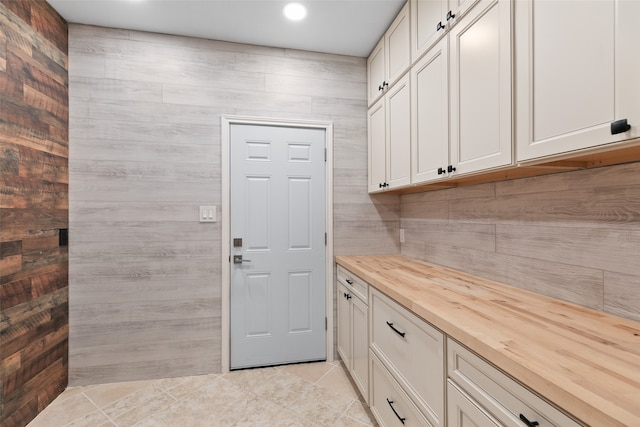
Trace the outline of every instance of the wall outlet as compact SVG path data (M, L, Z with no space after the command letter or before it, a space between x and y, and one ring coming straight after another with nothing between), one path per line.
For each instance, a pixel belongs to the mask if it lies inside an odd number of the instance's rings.
M200 211L199 222L216 222L217 220L217 213L216 206L200 206Z
M400 243L405 243L405 231L404 229L400 229L399 231L399 235Z

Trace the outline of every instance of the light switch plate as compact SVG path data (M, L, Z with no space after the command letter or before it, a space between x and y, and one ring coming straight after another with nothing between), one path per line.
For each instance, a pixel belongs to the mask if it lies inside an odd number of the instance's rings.
M216 222L217 220L217 213L216 206L200 206L200 211L199 222Z
M399 235L400 243L405 243L405 231L404 229L400 229L399 231Z

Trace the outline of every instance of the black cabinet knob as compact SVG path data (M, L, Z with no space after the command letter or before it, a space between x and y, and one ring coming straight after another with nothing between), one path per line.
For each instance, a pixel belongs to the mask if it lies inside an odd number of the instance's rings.
M448 22L451 19L455 18L456 15L451 12L453 11L449 10L447 14L446 19Z
M443 25L441 21L437 24L437 31L440 31L441 29L445 29L445 26Z
M457 170L456 169L456 168L451 165L450 164L447 168L447 172L451 173Z
M438 175L445 174L446 172L446 168L441 168L440 166L437 171Z
M613 135L626 132L631 129L631 127L628 123L627 119L621 119L623 120L618 120L611 123L611 134Z

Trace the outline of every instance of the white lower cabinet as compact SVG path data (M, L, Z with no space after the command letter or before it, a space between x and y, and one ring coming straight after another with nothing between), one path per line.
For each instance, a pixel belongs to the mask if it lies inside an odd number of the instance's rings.
M371 410L380 426L385 427L410 427L417 426L432 427L432 424L428 422L401 387L385 367L375 354L371 352L370 360L371 362L371 385L372 395L370 403Z
M384 427L528 427L578 427L582 425L473 352L342 267L338 265L338 351L354 381L368 404L378 423Z
M459 418L460 409L455 408L460 404L460 396L456 397L456 393L448 395L449 426L468 425L495 425L513 427L579 427L580 425L572 419L466 348L450 338L447 341L448 358L447 365L449 380L462 390L475 405L484 410L476 413L489 413L496 420L497 424L482 423L474 424L466 424L457 418L451 419L452 414ZM471 407L465 405L466 411L472 411ZM451 386L447 389L451 391Z
M370 347L372 352L378 356L384 365L423 414L430 422L431 426L444 426L445 369L444 364L444 334L410 312L377 290L372 288L370 292Z
M338 267L337 295L338 317L337 350L356 385L366 402L369 402L369 363L368 350L369 346L368 325L368 308L367 303L368 285L356 276L339 266Z

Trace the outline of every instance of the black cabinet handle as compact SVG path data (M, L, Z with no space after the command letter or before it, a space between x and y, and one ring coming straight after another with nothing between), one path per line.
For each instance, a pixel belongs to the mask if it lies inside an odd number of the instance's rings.
M439 167L437 171L438 175L444 174L446 173L446 169L444 168Z
M456 168L451 165L450 164L447 168L447 172L451 173L452 172L456 171Z
M529 427L534 427L539 426L539 423L536 421L529 421L523 414L519 414L519 417L521 421Z
M404 425L405 423L406 418L401 417L395 409L393 405L394 401L391 400L387 398L387 401L392 410L400 422Z
M350 279L346 279L345 281L350 285L353 285L354 282Z
M393 323L386 321L386 324L395 332L402 337L405 337L406 333L407 332L402 332L395 328Z
M383 183L379 183L379 188L382 188L383 187Z
M349 300L353 297L351 295L347 293L348 294L345 294L346 299Z
M381 91L385 89L385 88L389 86L389 83L385 81L384 80L380 86L379 84L379 91Z
M618 120L611 123L611 134L613 135L626 132L631 129L631 126L628 124L627 119L621 119L623 120Z
M451 12L453 11L449 10L447 14L446 19L448 22L451 19L455 18L456 15Z
M441 21L437 24L437 31L440 31L441 29L445 29L445 26L443 25Z

